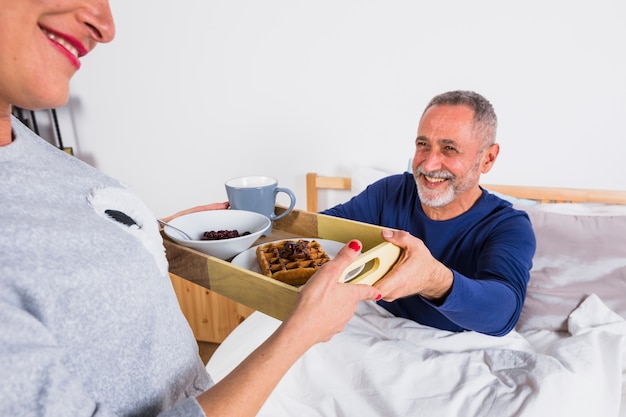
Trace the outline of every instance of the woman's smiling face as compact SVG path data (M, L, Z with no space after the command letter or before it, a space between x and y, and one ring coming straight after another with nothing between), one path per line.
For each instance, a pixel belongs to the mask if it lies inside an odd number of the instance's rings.
M80 67L80 58L93 49L97 44L111 41L116 33L108 1L104 0L0 0L0 93L0 112L10 111L11 105L33 110L43 108L56 108L66 103L69 93L69 82L71 78Z

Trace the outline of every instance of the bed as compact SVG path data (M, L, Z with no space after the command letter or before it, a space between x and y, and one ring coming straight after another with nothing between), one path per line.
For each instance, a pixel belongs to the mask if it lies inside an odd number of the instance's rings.
M291 368L260 411L259 416L542 416L579 416L626 417L626 191L562 190L528 187L484 186L529 213L537 239L537 248L526 300L517 328L505 337L494 337L472 332L454 333L435 329L391 315L373 302L363 302L344 330L330 341L313 347ZM207 369L216 381L222 378L271 333L281 322L256 311L233 331L220 346L207 364Z

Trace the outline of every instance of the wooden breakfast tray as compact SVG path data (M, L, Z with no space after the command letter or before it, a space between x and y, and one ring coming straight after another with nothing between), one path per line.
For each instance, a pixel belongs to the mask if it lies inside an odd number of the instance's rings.
M299 289L263 275L175 243L163 234L170 272L242 304L281 320L285 319L293 309L298 295ZM268 236L260 238L253 246L271 241L292 238L315 238L347 242L352 239L359 239L363 244L363 254L384 242L381 236L381 227L305 211L294 210L286 216L274 222L272 233ZM377 266L375 262L366 264L363 276ZM277 214L283 211L283 207L276 207Z

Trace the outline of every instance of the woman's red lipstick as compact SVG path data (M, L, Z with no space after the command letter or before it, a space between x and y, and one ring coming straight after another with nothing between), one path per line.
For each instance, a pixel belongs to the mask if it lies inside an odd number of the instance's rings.
M44 26L40 26L40 27L49 40L63 53L64 53L76 68L79 69L81 65L79 58L87 54L88 52L84 45L74 37L60 33Z

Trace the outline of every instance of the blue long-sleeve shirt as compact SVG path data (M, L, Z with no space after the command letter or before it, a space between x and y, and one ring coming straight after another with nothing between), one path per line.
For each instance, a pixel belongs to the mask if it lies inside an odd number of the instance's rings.
M519 318L525 298L527 285L536 243L530 220L525 212L514 209L510 203L484 190L482 195L470 210L452 219L440 221L428 218L423 211L417 192L415 181L410 172L385 178L371 185L364 191L347 202L326 210L321 213L406 231L423 240L433 256L453 271L454 279L452 289L442 305L435 305L419 295L414 295L390 302L380 301L381 305L395 315L411 319L423 324L451 331L473 330L496 336L505 335L513 329Z

